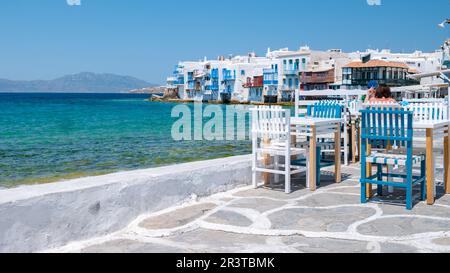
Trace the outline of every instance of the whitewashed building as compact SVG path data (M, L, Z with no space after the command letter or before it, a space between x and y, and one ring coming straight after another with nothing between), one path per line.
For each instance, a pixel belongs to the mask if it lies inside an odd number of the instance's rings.
M406 64L409 68L409 73L428 73L434 71L440 70L443 62L443 52L440 50L430 53L425 53L421 51L416 51L408 53L392 53L390 49L377 50L369 49L364 52L355 52L350 54L353 59L361 59L366 56L370 56L370 59L375 60L380 60L384 61L402 63ZM423 78L420 84L441 84L442 80L435 78Z
M241 102L265 102L292 101L295 93L295 89L307 90L322 89L334 89L347 88L348 82L348 68L342 69L349 64L361 60L370 56L370 60L377 60L387 62L392 62L406 65L410 73L424 73L439 70L443 64L444 55L442 50L430 53L424 53L420 51L409 53L393 53L389 50L370 50L346 53L339 49L333 49L326 51L315 51L304 45L297 50L292 51L287 48L275 50L268 50L265 56L260 57L253 53L243 56L219 57L215 60L204 59L199 61L180 62L175 68L172 76L167 78L167 88L176 91L180 99L195 101L228 101L235 100ZM422 80L421 84L442 84L442 79L435 77Z

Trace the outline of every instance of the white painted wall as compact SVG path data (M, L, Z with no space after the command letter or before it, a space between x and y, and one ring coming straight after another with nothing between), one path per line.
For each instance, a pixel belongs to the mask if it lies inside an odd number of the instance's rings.
M251 181L251 156L239 156L229 158L183 164L172 166L151 169L117 173L108 175L78 179L64 182L0 190L0 252L32 252L61 246L73 241L83 240L107 234L124 228L139 215L159 211L191 199L192 194L201 197L228 190L243 185L248 185Z

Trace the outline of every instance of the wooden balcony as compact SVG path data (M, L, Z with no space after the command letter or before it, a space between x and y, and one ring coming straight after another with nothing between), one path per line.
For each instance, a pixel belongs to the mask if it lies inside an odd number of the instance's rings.
M302 72L301 77L301 82L304 84L328 83L334 83L335 80L335 76L334 69L331 69L327 71L315 72Z

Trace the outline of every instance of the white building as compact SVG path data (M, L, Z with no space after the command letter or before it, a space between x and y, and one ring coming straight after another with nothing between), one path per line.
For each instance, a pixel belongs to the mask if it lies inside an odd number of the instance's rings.
M282 101L292 101L295 93L295 89L298 89L300 85L299 73L306 70L307 64L309 63L311 56L311 51L309 47L305 46L304 47L300 47L300 49L296 51L291 51L287 48L282 49L274 51L268 50L266 57L271 60L277 70L278 74L277 87L278 95L278 99Z
M411 73L425 73L440 70L442 65L444 56L443 51L428 53L417 51L410 53L393 53L389 50L368 50L360 52L345 53L338 49L334 49L326 51L315 51L304 45L294 52L286 48L273 51L269 49L264 57L259 57L254 53L242 56L219 57L215 60L204 59L199 61L180 62L175 68L173 75L167 79L167 88L177 90L180 98L184 100L203 101L223 101L234 100L242 102L253 101L269 102L282 101L292 101L296 89L300 88L306 90L313 88L340 89L343 84L343 67L354 61L359 61L369 55L371 60L376 60L407 64ZM441 84L442 80L435 77L422 80L422 84ZM260 86L261 77L263 77L263 84L262 93ZM301 83L306 79L308 83ZM257 86L254 86L253 82L257 82Z
M354 59L360 59L364 57L370 55L370 59L375 60L381 60L385 61L403 63L407 65L410 69L410 73L428 73L434 71L440 70L443 62L443 56L442 51L439 50L431 53L425 53L421 51L415 51L411 53L392 53L390 49L376 50L369 49L364 52L358 52L350 53L350 56ZM439 79L435 78L425 78L421 80L421 84L440 84L443 82Z

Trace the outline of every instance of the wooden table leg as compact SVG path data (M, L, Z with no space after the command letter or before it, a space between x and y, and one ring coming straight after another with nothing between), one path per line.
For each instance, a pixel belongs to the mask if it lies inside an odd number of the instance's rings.
M433 136L433 129L426 129L426 168L427 190L427 204L429 205L433 205L435 201L434 190L435 192L434 179L434 160L433 155L434 157Z
M450 147L449 137L450 133L450 127L448 128L447 129L447 134L444 139L444 174L445 192L446 194L450 194Z
M335 177L336 183L340 183L342 181L341 168L341 132L340 128L341 124L339 122L337 125L337 129L335 133Z
M352 138L351 136L352 144L352 163L355 164L356 164L356 147L357 143L356 138L356 125L354 119L351 124L351 130Z
M311 126L310 147L309 167L310 167L309 175L310 179L309 178L310 190L315 192L316 188L316 170L317 166L316 165L316 157L318 156L316 150L317 143L316 142L316 126Z
M373 189L372 184L366 184L366 192L367 198L372 198L373 196ZM367 163L366 166L366 173L368 177L372 176L372 165L371 163ZM371 144L368 144L367 147L367 153L366 153L368 156L372 153L372 149ZM362 166L363 168L363 165Z

